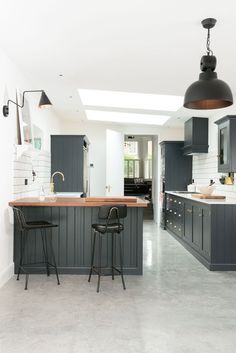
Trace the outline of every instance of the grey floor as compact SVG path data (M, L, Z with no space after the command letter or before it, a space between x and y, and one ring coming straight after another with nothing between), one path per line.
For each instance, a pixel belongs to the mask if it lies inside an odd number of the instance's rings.
M150 221L146 221L144 226L145 232L144 276L126 276L127 291L123 291L118 277L113 282L107 277L102 279L100 295L95 292L96 278L89 284L86 276L61 276L62 285L57 287L54 276L30 276L29 291L23 291L23 281L17 282L12 278L0 291L0 353L101 353L205 353L236 353L236 272L210 272L199 263L166 232L160 230Z

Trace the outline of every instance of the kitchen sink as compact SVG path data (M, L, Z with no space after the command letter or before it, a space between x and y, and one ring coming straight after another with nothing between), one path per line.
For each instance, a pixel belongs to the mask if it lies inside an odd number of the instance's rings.
M183 194L198 194L198 192L194 191L196 192L186 191L174 191L172 192Z
M57 193L56 191L55 196L57 198L80 198L82 193L83 192L59 192Z

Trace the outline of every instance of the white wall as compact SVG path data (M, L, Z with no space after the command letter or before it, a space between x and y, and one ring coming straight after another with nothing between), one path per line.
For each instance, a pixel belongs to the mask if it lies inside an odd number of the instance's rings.
M10 115L6 118L0 112L0 141L1 161L0 186L1 190L0 207L0 286L6 282L13 274L13 227L10 221L8 204L13 198L13 161L15 157L16 127L16 111L14 105L10 104ZM16 92L16 88L21 88L22 90L33 89L35 88L25 79L11 60L0 50L0 75L1 79L0 84L0 96L2 105L5 104L8 98L15 100ZM33 120L44 131L46 149L49 150L49 138L48 136L51 130L59 132L59 122L53 111L49 112L37 111L32 101L31 97L29 97L29 103Z
M106 192L106 196L124 196L124 137L123 133L119 132L109 129L107 129L106 132L106 188L107 186Z
M219 119L226 115L230 114L235 115L236 113L236 109L233 107L222 110L218 110L213 118L209 118L209 150L208 154L203 154L193 157L193 177L195 184L204 185L208 185L211 179L215 180L216 185L215 194L225 195L229 198L236 199L236 185L224 185L220 184L219 179L223 173L218 173L217 167L218 161L218 126L214 122Z

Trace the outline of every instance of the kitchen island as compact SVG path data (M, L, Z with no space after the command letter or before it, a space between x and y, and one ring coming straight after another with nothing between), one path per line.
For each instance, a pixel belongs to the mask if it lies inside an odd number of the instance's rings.
M168 232L172 235L192 254L204 265L210 270L217 270L221 271L236 270L236 202L233 200L209 199L199 199L190 194L168 191L165 195L165 226Z
M8 205L18 207L24 212L27 220L45 220L56 224L60 227L52 229L52 240L59 273L64 274L88 274L91 263L92 232L91 225L98 222L98 208L103 205L126 204L128 208L127 217L121 221L124 225L123 239L124 259L124 274L141 275L143 271L143 208L147 206L147 202L138 198L132 197L106 198L107 197L89 198L50 198L50 197L41 202L38 198L24 198L13 201ZM36 233L31 235L27 243L26 254L26 258L27 262L38 262L43 259L43 251L40 239L40 234ZM14 230L14 254L15 274L18 269L20 253L20 234L15 225ZM110 265L111 250L111 238L104 236L102 257L104 266ZM39 266L31 265L29 269L29 273L36 273L45 272L44 268ZM117 263L119 258L117 248Z

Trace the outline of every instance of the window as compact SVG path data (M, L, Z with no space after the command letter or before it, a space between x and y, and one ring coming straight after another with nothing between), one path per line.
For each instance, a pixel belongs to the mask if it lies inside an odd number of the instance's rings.
M138 145L138 141L125 141L124 146L124 177L127 178L136 178L140 177L140 163L138 151L139 146Z
M145 179L152 179L152 142L150 139L147 144L147 156L144 162L144 173Z
M140 160L138 159L125 159L124 162L124 177L127 178L138 178L140 175Z
M138 142L136 141L126 141L124 144L124 150L125 158L129 157L130 158L134 157L138 157Z

